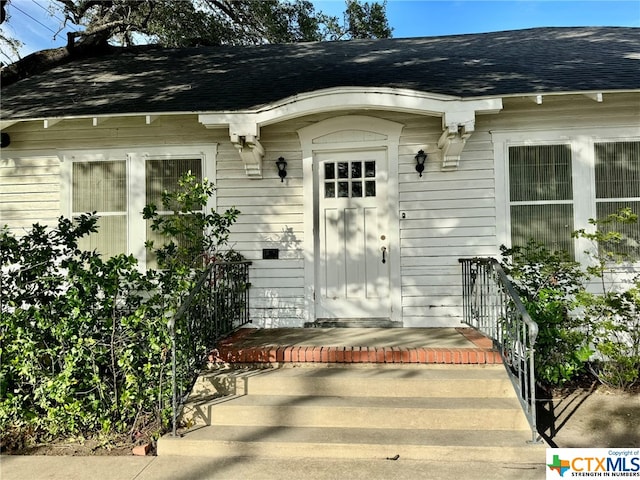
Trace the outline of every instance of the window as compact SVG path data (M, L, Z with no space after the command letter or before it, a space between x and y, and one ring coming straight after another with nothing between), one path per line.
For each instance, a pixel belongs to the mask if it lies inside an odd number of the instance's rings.
M603 142L594 144L596 206L597 218L602 219L624 207L630 207L636 214L640 214L640 142ZM623 234L623 242L616 247L619 251L636 260L640 259L640 224L633 225L616 225L615 229Z
M372 197L376 196L376 161L352 161L348 162L324 162L324 198L351 198Z
M640 214L640 141L637 128L611 127L538 131L509 131L492 133L496 155L497 184L505 187L496 189L496 202L505 209L497 217L499 242L509 245L522 245L532 238L553 249L563 249L571 253L576 260L584 263L590 261L588 252L594 247L589 240L582 238L571 239L571 233L576 230L593 231L594 227L588 223L591 218L602 219L624 207L629 207L635 214ZM640 261L640 225L616 225L612 227L623 234L623 243L615 247L634 261Z
M215 147L168 146L163 148L107 149L100 151L68 151L60 153L63 178L69 178L70 182L61 185L61 206L64 216L74 216L93 211L97 212L99 230L81 241L80 247L95 250L105 257L121 253L134 254L143 268L157 266L156 259L146 252L145 244L146 240L153 240L157 247L163 239L158 233L151 230L149 221L143 220L142 211L146 204L153 203L158 207L160 215L170 213L162 211L162 192L174 189L182 175L189 171L200 181L205 178L207 170L214 170ZM210 207L214 204L212 199Z
M194 175L199 182L203 181L201 159L173 159L171 160L147 160L145 163L145 205L154 204L159 208L158 213L162 215L166 215L173 212L163 211L162 196L163 192L168 191L175 191L178 185L178 181L185 173L190 172ZM146 220L146 237L147 241L153 241L156 248L164 243L165 239L159 232L151 230L152 220ZM157 268L157 260L155 255L151 251L146 251L146 262L147 268ZM186 240L177 238L176 242L183 242Z
M81 238L79 242L79 248L98 251L106 258L126 251L127 203L126 172L126 163L122 161L97 161L95 162L74 162L72 170L72 218L84 213L97 212L98 220L98 232Z
M509 148L509 182L510 204L511 238L512 245L524 245L531 239L544 244L550 249L567 251L573 254L573 242L571 235L573 229L573 196L571 151L569 145L539 145L537 146L514 146Z

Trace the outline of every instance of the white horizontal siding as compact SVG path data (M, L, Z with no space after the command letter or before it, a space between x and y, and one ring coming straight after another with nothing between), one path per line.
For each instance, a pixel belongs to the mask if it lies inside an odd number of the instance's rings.
M508 130L548 130L572 128L588 128L601 126L624 125L637 125L640 112L640 101L637 94L629 94L603 94L603 102L599 103L586 97L574 96L569 97L561 96L543 96L543 104L537 105L532 98L508 98L503 101L504 109L499 115L489 115L480 117L487 130L501 129Z
M60 213L60 170L59 159L48 152L35 152L20 154L11 151L3 152L3 157L0 161L0 227L8 226L10 232L19 237L35 223L39 223L43 225L55 225Z
M235 206L241 213L231 231L229 245L254 262L250 271L251 280L250 315L254 324L260 327L281 327L302 326L305 316L304 279L304 254L302 247L304 228L302 178L302 153L297 135L295 122L289 122L287 129L280 126L264 127L261 132L261 142L265 150L261 179L248 179L238 152L228 142L219 146L217 162L217 202L219 210ZM275 161L282 156L287 162L287 176L284 182L280 181ZM262 250L266 248L279 250L279 259L262 261Z
M3 150L0 162L0 222L18 231L36 221L52 224L60 214L60 166L55 151L59 149L94 149L115 147L218 143L216 166L216 198L219 211L235 206L241 213L231 231L229 245L251 260L251 315L256 325L263 327L302 326L311 299L305 297L304 272L305 259L314 254L303 250L306 219L303 212L304 198L313 192L303 191L302 154L296 130L346 112L334 112L269 125L261 129L260 140L265 149L262 179L248 179L238 152L230 142L227 128L206 130L193 114L177 118L162 117L147 126L143 117L110 119L93 128L90 119L64 121L44 130L41 122L17 124L5 130L11 135L11 146ZM496 193L492 131L557 129L625 125L636 125L640 112L638 95L605 95L603 103L598 103L583 97L543 97L543 105L537 105L529 98L507 98L502 113L476 117L476 130L468 141L457 170L446 172L441 171L442 158L437 143L442 131L441 118L389 112L347 112L381 117L404 125L398 152L398 204L391 206L399 215L399 245L389 245L400 252L402 317L405 326L435 326L458 325L461 319L461 282L459 257L496 256L499 252L496 228ZM429 155L422 178L415 171L415 155L420 148ZM281 183L274 162L281 156L287 161L287 178ZM280 259L262 260L263 248L278 248Z
M495 202L495 190L493 150L489 135L485 132L475 132L467 143L458 170L443 172L441 168L442 160L436 145L441 132L439 123L424 121L421 139L417 136L412 145L403 134L400 147L399 188L402 311L404 325L414 327L459 326L461 321L461 272L458 259L464 257L496 255ZM423 176L419 177L415 169L415 155L418 149L424 149L428 156Z

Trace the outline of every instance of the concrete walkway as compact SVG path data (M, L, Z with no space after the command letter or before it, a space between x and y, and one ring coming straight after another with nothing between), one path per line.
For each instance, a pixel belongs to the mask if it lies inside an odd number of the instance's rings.
M281 480L285 478L303 478L307 480L333 479L366 480L418 479L505 480L509 479L530 480L545 478L544 458L536 465L528 464L500 463L499 458L488 459L484 462L468 462L463 458L453 458L446 462L428 462L399 459L395 461L382 460L262 459L258 460L241 458L221 459L190 457L136 457L132 456L116 457L98 456L84 457L44 456L0 456L0 479L5 480L85 480L89 479L110 480L189 480L225 479L232 480Z

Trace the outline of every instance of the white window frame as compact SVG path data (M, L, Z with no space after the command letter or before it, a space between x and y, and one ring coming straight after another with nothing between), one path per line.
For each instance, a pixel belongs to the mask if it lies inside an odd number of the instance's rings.
M596 218L595 169L595 143L640 141L640 127L610 127L561 129L553 131L543 130L499 131L492 132L496 178L496 216L497 238L500 245L511 246L509 167L509 147L528 145L554 145L561 144L570 145L572 160L572 177L574 230L584 229L588 232L594 232L596 228L588 223L588 218ZM575 260L583 264L589 263L589 257L585 252L593 247L586 239L574 239Z
M126 234L127 254L133 255L138 259L140 270L146 270L146 250L144 245L146 238L146 222L141 215L146 202L146 177L145 164L146 160L200 159L202 163L202 176L215 184L217 144L203 144L201 145L176 145L124 148L82 149L57 151L61 167L60 209L62 215L70 218L72 213L72 166L74 162L111 161L125 161L127 176L127 223ZM216 208L217 200L214 192L206 207L207 211Z

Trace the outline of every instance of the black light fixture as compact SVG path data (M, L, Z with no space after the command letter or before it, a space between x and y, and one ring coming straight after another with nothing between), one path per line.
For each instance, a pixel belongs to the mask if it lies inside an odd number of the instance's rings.
M2 131L1 136L0 148L4 148L9 146L10 144L10 137L8 133L3 132Z
M419 151L415 157L416 161L416 166L415 168L417 172L418 172L420 177L422 177L422 173L424 170L424 165L427 158L427 154L422 150L419 150Z
M286 172L287 163L283 157L279 157L279 159L275 162L277 166L278 170L279 177L281 178L281 182L283 182L285 177L287 176L287 170Z

